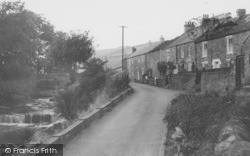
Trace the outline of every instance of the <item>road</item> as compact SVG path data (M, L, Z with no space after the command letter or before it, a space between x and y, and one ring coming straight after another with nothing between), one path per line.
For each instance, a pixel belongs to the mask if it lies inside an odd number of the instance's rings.
M162 121L167 105L178 93L178 92L155 87L139 84L131 84L135 92L128 97L100 119L92 123L91 126L85 129L74 139L67 144L64 149L64 156L158 156L162 146L162 142L164 135L164 126Z

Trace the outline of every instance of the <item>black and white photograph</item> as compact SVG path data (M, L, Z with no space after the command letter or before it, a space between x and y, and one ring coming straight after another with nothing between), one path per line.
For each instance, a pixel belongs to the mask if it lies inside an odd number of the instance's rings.
M250 0L93 0L0 0L0 156L250 156Z

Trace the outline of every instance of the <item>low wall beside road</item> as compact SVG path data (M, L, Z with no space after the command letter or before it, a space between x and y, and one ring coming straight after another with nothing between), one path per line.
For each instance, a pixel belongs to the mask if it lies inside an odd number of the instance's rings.
M129 88L123 92L119 94L115 97L109 100L110 101L106 103L96 109L87 116L83 118L79 118L77 121L67 128L61 132L53 136L44 143L45 144L65 144L70 140L77 136L83 129L87 127L95 120L96 120L101 117L108 111L112 109L114 107L120 102L127 96L131 94L133 92L133 88Z

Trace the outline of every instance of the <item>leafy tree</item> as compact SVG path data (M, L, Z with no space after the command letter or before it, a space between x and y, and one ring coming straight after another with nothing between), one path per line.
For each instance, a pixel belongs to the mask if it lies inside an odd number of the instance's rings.
M105 81L105 71L103 66L105 63L105 62L98 58L93 58L91 59L85 63L85 70L80 76L80 88L84 91L88 91L88 92L92 90L100 89L100 88L104 87Z
M93 58L93 59L87 61L85 64L84 72L80 74L79 78L80 84L80 85L75 87L75 88L70 87L66 89L62 92L59 95L57 99L57 109L61 112L64 117L70 120L74 119L80 111L88 109L89 106L91 102L95 99L97 91L103 88L105 85L106 76L105 73L103 66L106 63L101 60L97 58Z
M84 63L93 55L94 51L92 38L90 38L87 31L83 33L74 33L68 34L61 32L57 32L53 40L52 45L50 49L50 53L49 55L53 60L54 61L56 66L60 67L64 67L67 70L73 69L73 71L76 71L78 66L84 66Z
M11 79L18 79L20 75L15 75L9 74L8 68L12 68L14 69L21 70L26 67L34 69L37 63L37 59L39 55L43 54L52 39L53 33L54 33L53 26L44 18L40 15L25 9L24 3L18 1L16 2L1 2L0 5L0 74L2 79L10 80Z

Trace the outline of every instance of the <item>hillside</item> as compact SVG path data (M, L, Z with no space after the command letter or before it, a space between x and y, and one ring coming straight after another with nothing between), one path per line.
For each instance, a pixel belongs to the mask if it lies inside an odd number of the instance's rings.
M122 48L120 47L112 49L97 50L95 54L95 57L99 58L103 60L107 59L108 60L107 67L110 68L116 68L121 67L122 52ZM127 56L132 53L132 47L126 46L124 48L124 52L125 56Z
M97 50L95 54L95 57L99 58L103 60L107 59L108 60L107 67L110 68L117 68L121 67L122 52L122 48L120 47L116 48L110 49L98 50ZM161 42L149 42L151 43L140 44L142 45L130 46L125 46L124 49L124 53L125 57L127 57L131 54L132 54L132 48L134 47L136 48L136 52L132 55L137 55L140 53L143 53L151 49L147 49L152 46L153 48Z

